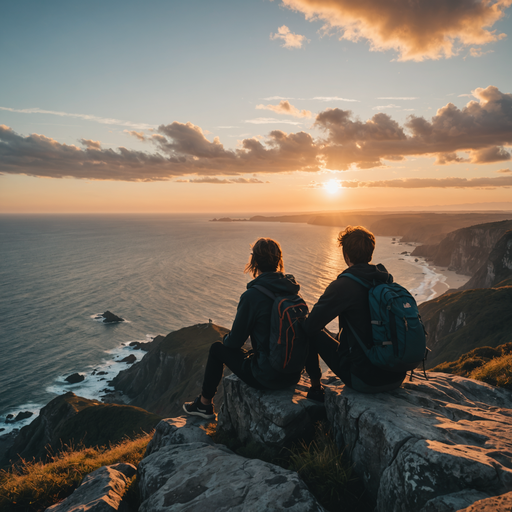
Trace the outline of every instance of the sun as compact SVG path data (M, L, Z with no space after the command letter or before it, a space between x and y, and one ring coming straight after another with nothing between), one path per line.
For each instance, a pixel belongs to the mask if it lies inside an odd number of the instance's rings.
M341 189L342 187L339 181L334 179L332 179L328 181L323 183L323 186L326 191L330 194L334 194L338 193Z

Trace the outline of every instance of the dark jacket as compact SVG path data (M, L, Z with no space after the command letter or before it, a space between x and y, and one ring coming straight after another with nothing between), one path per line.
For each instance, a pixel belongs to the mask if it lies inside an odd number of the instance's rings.
M272 299L254 287L254 285L260 285L275 293L282 295L293 295L299 292L300 286L292 275L275 272L264 272L247 284L247 290L241 295L236 314L230 333L225 336L223 342L228 348L240 349L249 337L255 353L247 361L255 378L264 386L271 389L279 389L297 383L300 377L300 372L296 374L284 374L273 369L268 360L271 317L271 311L273 303Z
M338 335L341 350L347 350L348 371L370 386L377 386L400 381L405 377L405 373L390 372L379 368L370 363L348 325L347 320L364 343L372 342L372 332L368 293L368 289L350 278L340 277L344 274L350 273L364 280L378 283L393 282L393 278L382 264L375 265L367 264L355 264L344 271L329 285L312 310L305 323L305 330L309 336L313 337L335 318L338 317L340 331Z

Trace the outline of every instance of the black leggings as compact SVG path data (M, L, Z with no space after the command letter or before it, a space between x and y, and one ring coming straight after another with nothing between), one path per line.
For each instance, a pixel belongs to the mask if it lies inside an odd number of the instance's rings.
M211 345L208 358L206 365L204 378L201 395L207 399L212 399L215 395L223 375L224 364L237 376L243 381L250 386L257 389L267 389L259 383L253 375L251 368L251 359L255 355L242 349L232 349L228 348L221 342L217 342Z

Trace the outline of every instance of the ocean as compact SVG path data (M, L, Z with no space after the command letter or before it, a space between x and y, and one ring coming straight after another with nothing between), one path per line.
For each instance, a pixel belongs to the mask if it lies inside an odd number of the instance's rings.
M209 321L230 328L239 299L251 277L243 272L250 253L250 244L260 236L277 239L282 246L286 273L294 274L301 286L303 298L312 306L326 287L346 267L336 240L339 228L303 224L252 222L209 222L211 215L0 215L0 400L0 433L5 434L32 421L41 407L57 395L69 391L88 398L99 398L108 381L127 366L120 359L132 353L139 359L145 354L128 346L131 341L146 341L186 326ZM373 261L383 263L394 276L395 280L409 289L419 302L435 297L434 285L446 277L422 261L401 253L414 248L390 237L377 237L377 246ZM106 309L127 320L110 326L94 319ZM32 418L13 424L4 423L6 415L30 410ZM73 385L66 384L65 377L76 372L86 375L84 382Z

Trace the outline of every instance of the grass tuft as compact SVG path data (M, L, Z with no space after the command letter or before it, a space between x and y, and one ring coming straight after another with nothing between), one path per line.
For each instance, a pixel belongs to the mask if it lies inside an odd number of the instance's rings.
M512 354L508 354L491 360L482 366L472 371L469 377L495 386L507 389L512 389Z
M0 511L5 512L39 512L69 496L87 474L103 466L123 462L138 465L152 436L152 434L142 434L139 438L125 440L115 445L109 446L84 448L66 445L65 450L53 456L49 462L31 461L22 460L20 464L15 466L8 470L0 470ZM136 487L130 492L136 496Z
M325 508L329 510L363 511L372 509L371 504L366 502L364 494L364 488L359 480L353 476L352 467L348 459L335 443L330 432L327 428L325 423L319 422L316 427L314 440L309 443L302 441L290 448L289 468L297 471L312 493Z

